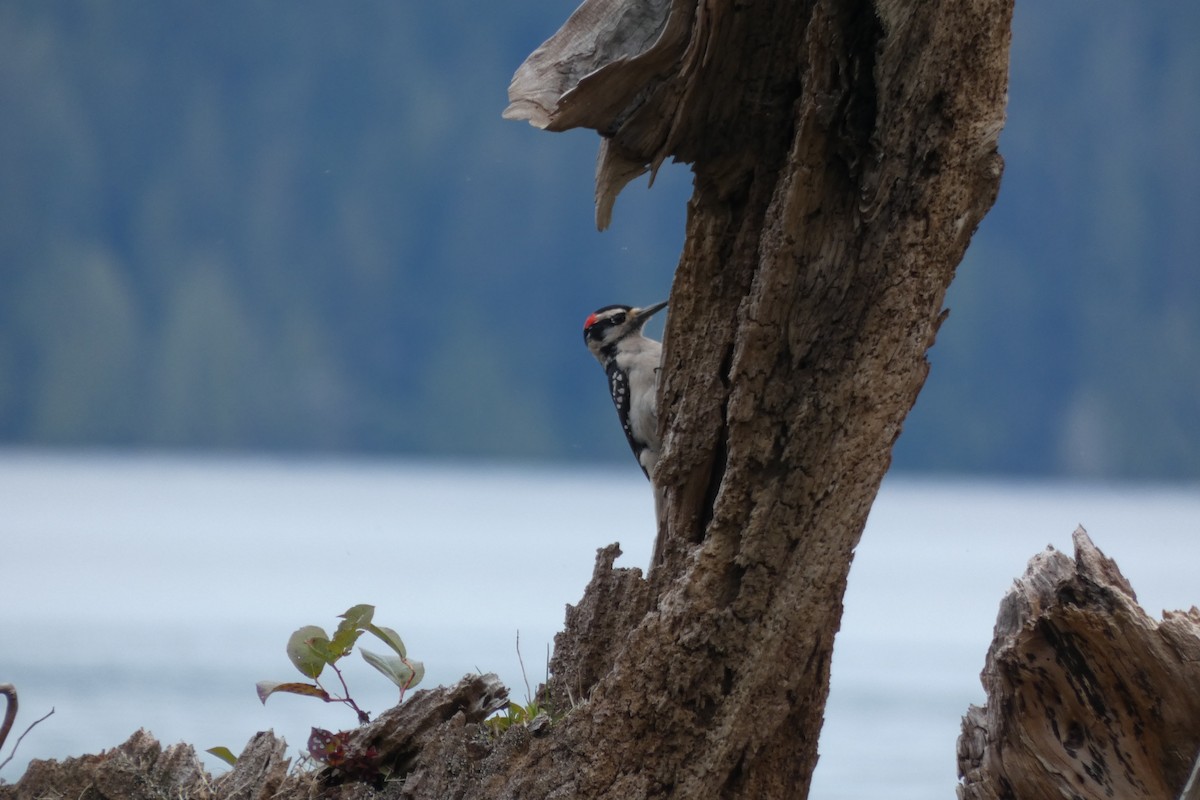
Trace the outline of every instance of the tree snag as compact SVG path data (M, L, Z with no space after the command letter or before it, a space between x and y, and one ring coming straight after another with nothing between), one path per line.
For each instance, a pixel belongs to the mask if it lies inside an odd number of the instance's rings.
M982 677L988 700L985 707L972 706L964 718L958 749L961 800L1100 800L1104 798L1156 798L1167 800L1188 796L1183 791L1200 755L1200 611L1166 612L1158 623L1142 610L1128 581L1080 528L1074 534L1075 559L1051 548L1033 558L1026 571L1002 601Z
M629 177L671 158L691 163L695 178L684 251L677 269L666 330L660 404L665 446L656 481L666 489L665 522L659 533L664 559L650 574L653 603L593 690L589 707L568 717L561 732L566 758L587 765L572 790L576 796L804 797L811 779L848 566L901 427L928 372L926 357L942 318L943 297L974 230L995 199L1003 166L995 147L1005 116L1011 1L928 2L676 0L650 3L589 1L516 72L506 114L552 130L586 125L604 135L597 172L598 222L605 224L614 195Z

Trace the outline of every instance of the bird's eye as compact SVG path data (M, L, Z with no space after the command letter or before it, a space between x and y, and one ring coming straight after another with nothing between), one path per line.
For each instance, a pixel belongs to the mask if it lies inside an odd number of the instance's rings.
M611 323L618 325L623 324L626 320L626 316L625 312L620 312L611 316Z

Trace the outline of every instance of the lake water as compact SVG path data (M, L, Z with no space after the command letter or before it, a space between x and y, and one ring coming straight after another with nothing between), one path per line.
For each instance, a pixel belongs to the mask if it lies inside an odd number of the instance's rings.
M143 726L163 741L240 749L255 731L271 728L302 746L312 725L341 729L355 724L351 711L290 695L258 703L255 682L298 678L283 652L288 635L303 624L334 627L337 614L358 602L376 605L376 621L397 630L428 671L424 686L453 682L469 671L495 671L521 700L526 692L515 641L517 634L530 686L544 679L547 648L562 621L565 604L577 601L592 571L595 550L613 540L612 513L641 524L621 525L622 565L646 566L654 533L651 495L638 470L514 465L0 451L0 682L13 682L21 693L21 713L1 761L24 726L53 707L56 713L29 734L0 778L15 782L30 758L60 758L115 746ZM1071 531L1083 523L1099 547L1118 562L1150 614L1200 603L1200 488L889 478L881 492L856 555L834 658L832 687L812 798L952 798L959 719L969 703L984 701L978 679L999 600L1031 556L1049 544L1069 552ZM396 701L389 684L354 656L346 677L360 705L378 714ZM212 771L224 766L204 755Z

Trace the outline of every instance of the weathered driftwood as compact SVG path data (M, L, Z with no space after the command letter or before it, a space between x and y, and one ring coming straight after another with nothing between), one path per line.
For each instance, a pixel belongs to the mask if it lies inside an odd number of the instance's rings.
M2 752L8 736L13 726L18 710L18 696L15 687L11 683L0 684L0 695L4 696L6 704L3 722L0 722L0 752Z
M504 113L505 118L528 120L533 126L558 132L577 127L588 127L604 134L597 161L596 186L597 227L607 229L616 197L625 185L651 168L656 169L671 151L670 128L685 87L684 59L697 9L695 0L586 0L551 39L538 48L518 69L509 88L510 104Z
M988 704L968 709L958 747L961 800L1085 800L1151 798L1170 800L1181 797L1200 750L1200 611L1166 612L1158 623L1139 608L1134 591L1113 562L1104 556L1081 528L1074 533L1075 559L1051 549L1039 554L1003 600L982 675Z
M66 759L62 762L33 760L21 779L14 785L0 785L0 798L7 800L42 800L46 798L121 798L125 800L155 800L178 796L202 799L211 796L210 778L201 765L191 745L179 744L165 748L146 731L140 729L123 744L99 754Z
M223 800L264 800L277 796L280 788L288 778L288 772L291 761L286 752L287 746L285 741L275 736L272 731L258 732L244 747L233 770L223 775L216 781L212 795Z
M445 725L460 729L476 725L508 704L508 690L494 674L467 676L449 691L441 688L414 694L410 700L383 713L374 721L354 731L351 740L352 749L359 751L374 749L378 754L376 760L394 776L408 776L420 768L424 753L430 741L444 733Z
M495 675L469 675L454 686L414 692L407 702L382 714L376 721L354 730L346 748L353 753L372 753L363 763L387 777L391 791L385 795L364 782L346 782L343 774L330 769L289 772L290 759L285 755L286 743L269 732L258 733L245 747L233 769L215 780L203 769L191 745L180 744L164 749L148 732L138 731L124 744L99 754L57 761L33 761L22 778L12 786L0 786L0 800L41 800L48 797L89 797L134 800L172 798L235 800L316 797L343 799L411 795L429 781L425 773L432 772L434 784L449 773L455 781L464 782L465 773L485 763L482 755L495 749L479 723L507 704L507 691ZM430 796L454 797L454 791L439 795L434 785Z

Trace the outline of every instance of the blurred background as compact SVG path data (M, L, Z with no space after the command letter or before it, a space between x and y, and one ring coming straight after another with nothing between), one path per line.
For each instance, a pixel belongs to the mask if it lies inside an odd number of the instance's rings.
M476 670L498 672L518 701L545 676L546 651L591 573L595 549L619 538L625 566L646 566L654 533L651 497L615 421L602 372L580 341L583 318L600 305L666 299L683 239L690 172L667 164L651 191L637 181L619 197L611 230L595 232L592 205L595 133L548 134L500 118L511 73L573 11L575 0L392 2L381 0L213 0L161 3L0 0L0 677L23 692L17 731L52 707L58 712L30 735L0 780L16 780L28 759L98 752L145 725L164 741L239 749L255 731L271 728L302 745L311 725L348 726L352 716L303 698L255 699L254 681L292 678L283 645L296 626L336 624L335 614L357 603L375 603L379 623L398 629L435 686ZM813 796L832 799L952 797L955 737L967 704L984 702L977 679L1001 595L1046 542L1067 550L1079 522L1123 568L1150 612L1193 605L1200 548L1200 5L1167 1L1016 2L1004 184L952 285L929 380L906 426L851 570ZM389 683L367 673L351 680L363 705L378 713L396 700Z
M592 176L597 139L590 131L551 135L500 118L511 72L574 8L574 0L528 0L506 4L234 0L157 4L47 2L0 3L0 442L12 445L398 454L579 461L628 459L598 371L579 341L583 317L612 301L643 304L667 297L681 244L690 175L680 164L665 169L652 190L636 182L619 199L612 229L601 236L593 227ZM896 470L1188 480L1200 477L1200 6L1168 2L1103 2L1018 3L1015 25L1009 121L1000 144L1008 165L998 203L982 225L946 302L953 312L932 355L934 369L896 451Z

